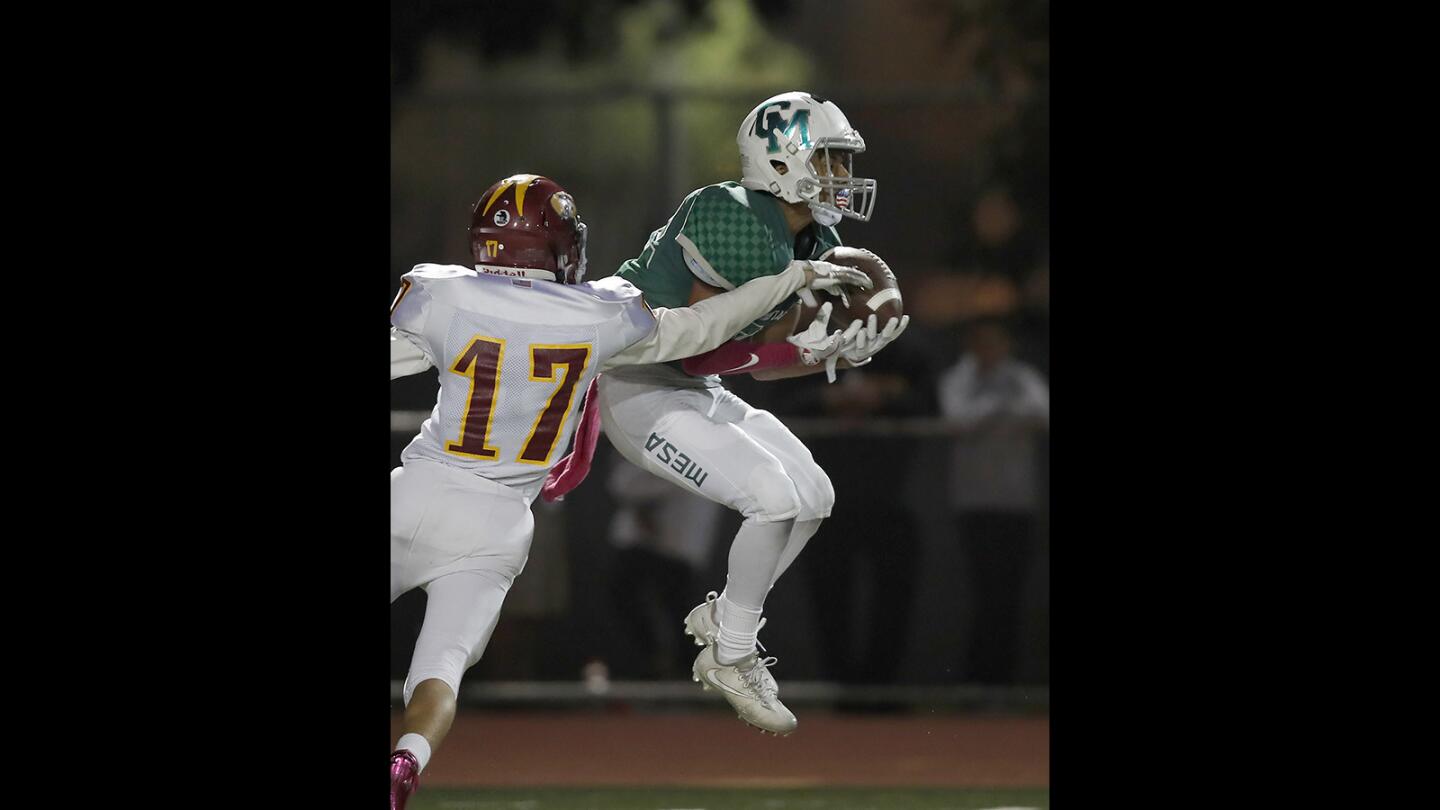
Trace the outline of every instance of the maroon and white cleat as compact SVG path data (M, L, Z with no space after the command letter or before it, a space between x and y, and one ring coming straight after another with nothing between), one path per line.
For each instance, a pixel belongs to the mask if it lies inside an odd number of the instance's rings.
M420 770L418 760L411 752L403 750L393 752L390 759L390 806L391 810L405 810L408 799L418 788Z

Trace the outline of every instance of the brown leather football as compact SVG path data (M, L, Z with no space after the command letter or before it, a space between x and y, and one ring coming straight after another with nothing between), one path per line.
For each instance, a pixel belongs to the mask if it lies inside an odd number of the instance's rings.
M854 319L866 321L871 313L877 314L877 330L882 330L892 317L899 318L903 313L903 302L896 277L885 262L876 254L863 248L839 246L820 258L824 261L856 268L865 273L875 284L869 291L847 287L848 308L840 296L820 291L815 292L818 305L830 301L833 305L829 325L830 331L847 328ZM818 309L803 306L799 329L809 325Z

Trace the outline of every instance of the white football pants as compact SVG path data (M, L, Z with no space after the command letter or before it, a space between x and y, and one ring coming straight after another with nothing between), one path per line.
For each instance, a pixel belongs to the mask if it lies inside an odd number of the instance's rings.
M391 472L391 602L416 586L427 591L425 615L404 687L404 700L407 706L418 683L438 677L457 693L462 674L479 660L495 627L507 591L526 563L535 525L528 501L514 490L466 471L433 462L412 460Z
M769 412L757 409L724 388L687 389L622 380L603 374L598 383L603 427L611 443L630 462L679 486L736 510L756 524L794 519L800 522L828 518L834 503L834 491L829 479L800 440Z

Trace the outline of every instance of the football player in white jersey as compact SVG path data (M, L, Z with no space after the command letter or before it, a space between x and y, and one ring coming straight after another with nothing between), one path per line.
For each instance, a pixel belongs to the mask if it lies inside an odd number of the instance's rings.
M796 261L782 273L757 280L690 307L649 308L636 287L617 276L586 283L586 232L572 196L550 178L522 173L497 182L474 204L471 233L474 267L420 264L405 275L391 310L391 379L436 368L441 381L436 405L391 475L391 600L418 586L428 592L425 616L405 684L403 732L391 757L391 807L402 810L431 754L450 729L462 674L480 658L497 621L505 595L526 561L534 527L530 507L574 432L580 395L602 370L624 365L664 362L701 354L719 346L740 328L801 289L837 290L840 284L872 286L861 272L821 262ZM676 457L676 467L701 480L709 473L691 460Z

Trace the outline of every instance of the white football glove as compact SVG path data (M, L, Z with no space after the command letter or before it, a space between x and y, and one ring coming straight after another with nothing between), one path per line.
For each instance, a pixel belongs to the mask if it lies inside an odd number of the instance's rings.
M865 324L865 328L859 331L852 342L841 349L841 356L854 367L866 364L882 349L897 338L908 327L909 316L905 315L898 319L892 317L882 331L877 332L877 315L872 313Z
M828 381L834 383L836 378L835 370L843 351L854 347L856 338L862 332L863 322L856 320L845 330L828 331L828 324L833 306L829 301L821 306L807 329L785 339L799 348L802 362L809 367L824 362Z
M844 304L848 307L848 297L843 289L844 285L868 289L873 288L873 281L863 272L854 268L822 261L801 261L811 272L806 277L813 276L806 286L796 292L808 307L817 307L817 300L813 294L812 290L822 290L840 295Z

